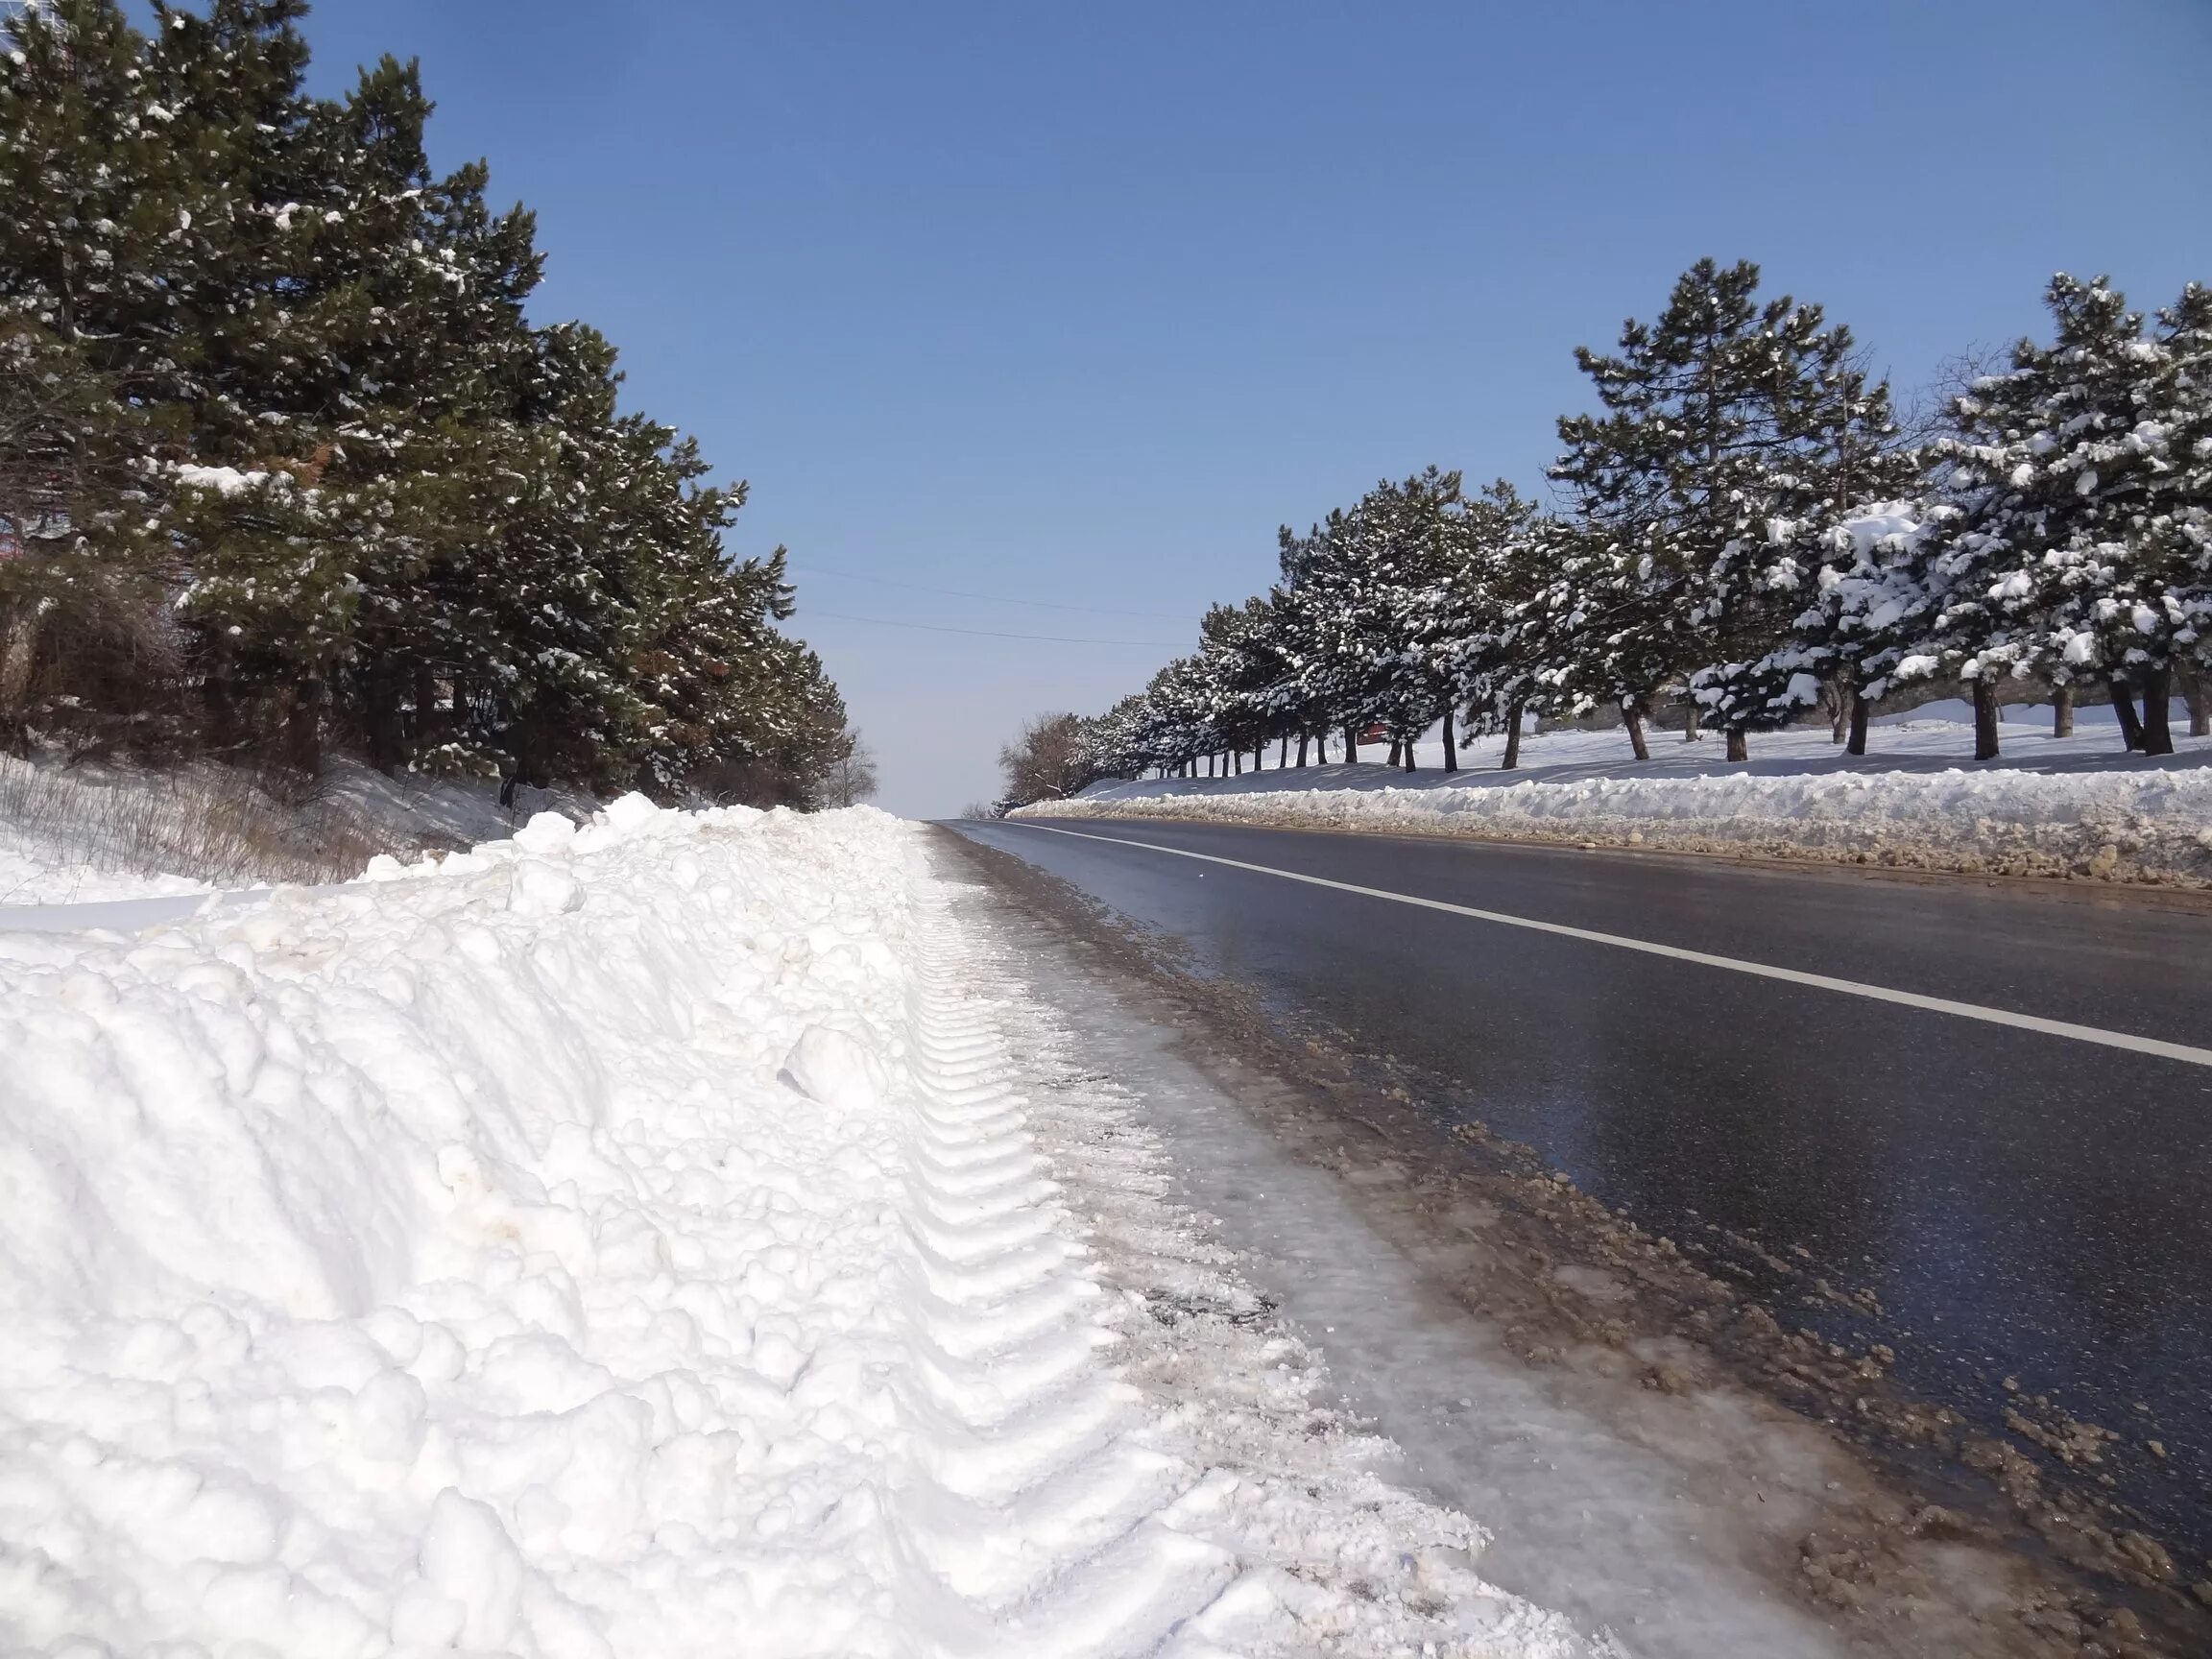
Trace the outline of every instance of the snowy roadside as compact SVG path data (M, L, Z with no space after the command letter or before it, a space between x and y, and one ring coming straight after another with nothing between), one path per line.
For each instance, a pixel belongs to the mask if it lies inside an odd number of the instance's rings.
M1919 769L1839 764L1842 757L1792 753L1746 769L1709 769L1667 756L1644 766L1585 758L1590 734L1571 733L1556 741L1530 739L1525 753L1534 776L1494 773L1406 774L1382 766L1333 766L1307 773L1324 786L1300 788L1301 772L1270 770L1229 779L1151 781L1097 785L1072 800L1016 810L1014 817L1161 819L1387 833L1546 841L2020 875L2059 875L2199 887L2212 883L2212 750L2193 750L2171 764L2037 769L2025 765Z
M668 813L631 797L582 830L547 814L507 843L168 927L135 939L0 932L0 1050L10 1055L9 1110L0 1119L0 1648L36 1656L173 1651L326 1656L464 1649L562 1658L726 1652L735 1631L757 1654L1435 1653L1517 1659L1586 1651L1564 1623L1478 1578L1474 1524L1391 1488L1377 1471L1388 1451L1314 1403L1320 1372L1165 1199L1145 1148L1096 1115L1084 1135L1043 1145L999 1028L1005 992L979 993L978 946L926 869L916 830L879 814ZM1118 1248L1137 1242L1187 1316L1167 1320L1094 1254L1063 1183L1111 1192Z
M315 781L285 781L283 799L266 792L249 773L206 762L162 769L92 761L71 764L0 755L0 908L176 896L270 881L330 881L350 878L380 850L451 850L509 835L535 809L556 809L581 819L592 805L578 795L522 787L519 815L498 806L496 782L388 777L348 757L333 757Z

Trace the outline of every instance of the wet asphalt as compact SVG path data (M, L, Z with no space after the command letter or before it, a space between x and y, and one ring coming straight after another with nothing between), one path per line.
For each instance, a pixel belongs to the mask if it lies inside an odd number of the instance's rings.
M1798 1321L1839 1340L1891 1345L1901 1384L1997 1430L2009 1407L2048 1420L2061 1411L2114 1431L2098 1471L2198 1577L2212 1555L2212 1068L1408 906L1153 852L1171 847L1732 957L2191 1046L2212 1047L2212 917L2201 905L2016 882L1914 878L1626 853L1194 825L1081 820L1060 826L1111 843L1005 823L953 827L1063 878L1137 926L1180 942L1196 970L1248 983L1286 1023L1320 1027L1432 1080L1431 1108L1523 1142L1594 1196L1678 1242L1706 1241L1761 1293L1797 1303ZM1823 1280L1841 1296L1801 1295Z

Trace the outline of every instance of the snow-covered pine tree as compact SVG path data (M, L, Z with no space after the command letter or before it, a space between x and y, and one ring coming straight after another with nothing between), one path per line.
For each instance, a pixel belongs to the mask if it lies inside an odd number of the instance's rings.
M2176 664L2189 711L2191 735L2212 735L2212 288L2191 282L2174 304L2159 311L2156 336L2164 357L2152 390L2149 419L2159 428L2165 466L2152 478L2144 539L2145 556L2156 565L2160 587L2180 611Z
M1812 541L1806 562L1814 565L1814 580L1783 643L1753 666L1744 679L1767 688L1768 706L1778 719L1812 705L1825 685L1839 693L1845 718L1847 754L1865 754L1870 716L1893 674L1928 628L1933 600L1923 578L1922 541L1947 509L1916 498L1903 497L1851 508Z
M1467 586L1475 557L1476 507L1463 495L1461 474L1430 467L1401 482L1381 484L1360 502L1356 516L1368 526L1372 546L1367 603L1373 607L1374 672L1379 710L1404 766L1412 768L1414 742L1432 723L1444 722L1447 770L1457 768L1453 731L1458 695L1447 650L1440 647L1454 590Z
M301 0L213 0L202 12L156 5L151 36L133 31L115 0L56 0L13 18L0 66L0 373L36 376L42 498L57 498L54 441L67 429L68 504L37 508L36 548L0 570L0 685L11 720L41 672L73 674L71 708L109 708L132 733L192 725L219 750L254 748L312 770L326 732L357 741L373 761L677 789L684 770L775 751L785 768L830 756L833 692L807 653L771 626L789 607L781 565L732 565L719 541L741 493L706 487L697 452L663 426L617 408L612 349L582 325L532 328L522 307L541 271L528 212L491 213L481 163L438 179L424 156L425 101L415 67L383 60L335 101L307 96ZM0 477L21 472L34 444L0 421ZM87 649L89 620L118 617L113 650ZM128 660L140 679L113 687L102 664Z
M143 41L113 4L62 0L11 16L0 38L0 719L18 742L30 724L92 730L97 738L175 739L172 687L180 643L166 610L171 563L155 517L160 498L153 458L171 426L161 403L180 373L163 343L173 333L183 184L144 82Z
M1714 657L1696 580L1750 516L1737 477L1758 408L1746 381L1743 343L1756 332L1758 268L1745 261L1724 270L1706 258L1678 279L1657 324L1627 320L1612 355L1577 346L1575 361L1592 381L1602 412L1560 418L1557 428L1564 449L1550 473L1568 500L1571 519L1589 530L1592 560L1581 584L1592 605L1604 611L1621 641L1620 662L1647 665L1654 679L1627 694L1638 707L1650 707L1666 685ZM1694 703L1687 734L1696 734Z
M1297 764L1303 768L1317 738L1326 757L1326 733L1331 718L1327 685L1312 670L1322 651L1322 620L1329 597L1319 589L1301 586L1299 573L1305 563L1306 541L1279 530L1279 580L1269 592L1269 651L1280 667L1269 695L1271 721L1297 740Z
M1325 744L1328 728L1339 723L1344 729L1347 759L1357 758L1357 733L1374 716L1366 705L1371 691L1372 641L1360 626L1367 616L1358 574L1361 554L1355 542L1357 529L1343 510L1334 510L1301 537L1285 527L1278 532L1283 584L1293 599L1291 613L1297 626L1295 700L1314 719L1314 733Z
M2104 277L2085 283L2060 274L2046 291L2056 332L2050 348L2024 340L2015 348L2011 372L1984 379L1952 403L1953 433L1936 446L1945 486L1958 510L1931 541L1925 570L1936 596L1927 647L1900 666L1905 674L1953 669L1970 684L1975 699L1978 758L1997 755L1996 687L2006 678L2106 679L2129 746L2171 753L2166 709L2175 659L2187 645L2187 600L2170 589L2149 532L2154 487L2169 469L2167 434L2153 407L2167 354ZM2134 711L2138 692L2147 698L2143 716Z
M1725 731L1732 760L1745 757L1745 733L1774 718L1738 667L1763 659L1788 616L1791 561L1773 551L1771 525L1813 521L1839 509L1839 479L1863 468L1889 430L1887 395L1855 368L1848 331L1826 328L1821 311L1785 297L1758 301L1759 267L1745 261L1723 269L1708 258L1683 274L1656 324L1626 323L1614 356L1578 349L1577 360L1596 387L1602 414L1563 418L1558 426L1566 450L1551 471L1570 498L1574 518L1599 533L1612 568L1592 567L1589 585L1598 607L1613 616L1619 664L1648 664L1667 681L1714 667L1691 705L1693 734L1699 707L1709 709ZM1625 694L1631 704L1648 704L1658 683Z
M1433 685L1444 721L1446 770L1455 769L1457 727L1464 717L1469 733L1502 729L1509 732L1507 764L1518 762L1518 716L1527 700L1521 677L1527 664L1527 641L1518 625L1520 608L1540 579L1530 533L1533 511L1508 481L1499 478L1475 498L1459 498L1442 527L1449 555L1434 561L1425 588L1415 591L1400 625L1408 651Z
M1839 571L1860 568L1866 556L1845 525L1863 502L1888 503L1915 482L1918 461L1900 442L1886 383L1869 380L1847 326L1827 327L1818 305L1794 305L1786 296L1767 306L1759 339L1744 344L1755 376L1767 382L1754 443L1760 446L1757 509L1743 532L1724 544L1701 582L1711 631L1723 658L1693 673L1691 690L1711 722L1730 734L1731 757L1740 757L1741 733L1783 726L1818 703L1826 682L1842 678L1857 633L1824 630L1828 608L1814 601ZM1863 746L1863 680L1831 685ZM1810 611L1829 653L1826 664L1815 667L1796 634Z
M1650 759L1645 725L1680 659L1682 637L1654 610L1666 597L1656 562L1599 523L1547 515L1536 519L1518 557L1527 565L1527 592L1511 610L1504 647L1512 668L1500 689L1517 692L1525 709L1562 715L1582 714L1600 707L1619 708L1637 760ZM1689 731L1695 732L1695 705L1690 706Z
M1649 759L1643 724L1651 686L1659 684L1662 665L1638 654L1654 637L1642 627L1611 626L1607 586L1621 574L1617 548L1609 538L1553 516L1533 516L1504 542L1500 589L1504 601L1496 637L1466 684L1471 726L1506 733L1503 768L1517 766L1523 726L1527 715L1567 717L1605 705L1621 709L1637 759ZM1641 617L1641 587L1630 597L1627 613Z
M1191 775L1200 757L1210 752L1207 687L1195 656L1173 660L1155 673L1144 693L1149 718L1146 743L1152 761L1172 774Z
M1134 693L1119 700L1104 713L1083 722L1084 756L1087 768L1097 776L1132 781L1152 764L1143 748L1144 700L1142 693Z

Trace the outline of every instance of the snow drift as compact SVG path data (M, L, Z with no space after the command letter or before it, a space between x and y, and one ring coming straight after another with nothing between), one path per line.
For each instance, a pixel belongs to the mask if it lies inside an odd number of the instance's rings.
M1365 1473L1356 1437L1308 1442L1244 1398L1245 1432L1298 1439L1295 1484L1260 1467L1210 1467L1188 1449L1210 1441L1113 1368L1123 1300L1101 1285L1012 1092L989 1010L964 989L960 944L908 828L879 814L666 813L634 796L585 827L544 814L511 840L332 889L301 890L139 937L0 933L0 1650L37 1655L352 1656L457 1650L539 1656L1094 1654L1281 1650L1532 1655L1582 1651L1557 1621L1485 1586L1468 1568L1479 1532Z
M1016 810L1012 817L1168 819L1297 828L1599 844L2025 875L2076 875L2192 886L2212 885L2212 766L2185 765L2172 768L2050 773L2023 770L1736 772L1686 777L1585 777L1517 781L1499 777L1401 788L1389 768L1360 766L1331 769L1354 776L1323 789L1282 786L1294 773L1270 772L1197 785L1177 780L1103 785L1070 801Z

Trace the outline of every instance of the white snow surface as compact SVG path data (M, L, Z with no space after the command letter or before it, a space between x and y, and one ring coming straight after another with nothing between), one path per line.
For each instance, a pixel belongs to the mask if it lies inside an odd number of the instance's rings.
M0 906L103 902L210 892L208 884L180 875L103 870L60 854L36 838L12 835L0 824Z
M917 830L878 813L667 813L631 797L583 826L543 814L513 839L328 889L290 889L135 937L0 932L0 1651L26 1656L294 1659L458 1651L547 1656L1348 1653L1529 1656L1591 1652L1560 1619L1487 1586L1471 1568L1479 1528L1385 1482L1382 1446L1315 1403L1322 1373L1159 1192L1155 1172L1099 1118L1074 1142L1040 1131L972 964L976 950L922 862ZM1116 1225L1194 1315L1167 1323L1103 1266L1078 1194L1112 1188Z
M1525 736L1519 770L1497 771L1502 738L1468 745L1459 773L1445 774L1429 744L1416 750L1421 768L1410 772L1366 763L1274 769L1237 776L1097 783L1073 800L1017 809L1013 817L1166 819L1395 833L1526 839L2042 875L2069 874L2201 886L2212 882L2212 739L2177 737L2176 755L2156 761L2119 751L2108 709L2081 709L2078 735L2054 740L2032 710L2008 709L2005 755L1996 762L1972 763L1970 732L1940 709L1877 724L1866 757L1844 756L1821 728L1753 736L1750 763L1727 764L1718 737L1686 744L1677 732L1650 733L1651 761L1634 761L1625 733L1564 731Z

